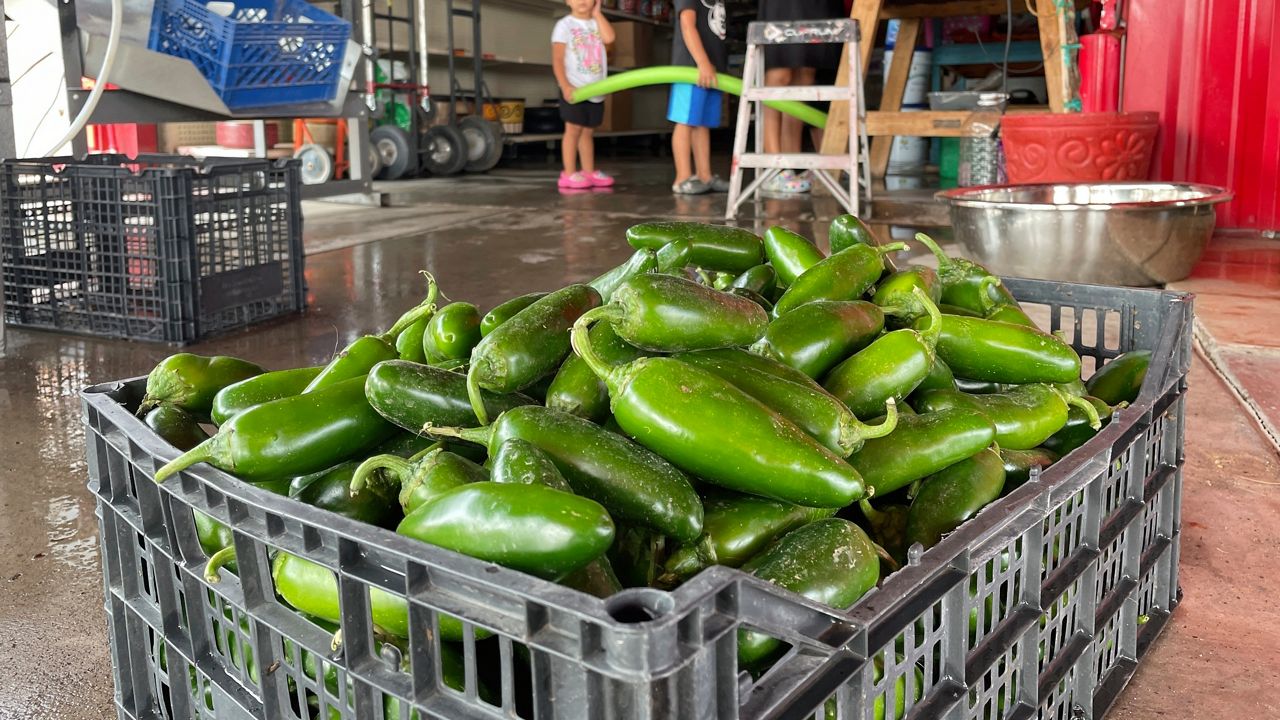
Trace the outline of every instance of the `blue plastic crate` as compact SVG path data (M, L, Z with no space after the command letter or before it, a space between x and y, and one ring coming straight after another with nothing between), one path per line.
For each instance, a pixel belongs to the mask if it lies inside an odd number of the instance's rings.
M156 0L149 40L150 49L189 60L194 63L230 110L329 101L335 96L351 24L301 0L235 0L235 9L228 18L209 9L202 0Z

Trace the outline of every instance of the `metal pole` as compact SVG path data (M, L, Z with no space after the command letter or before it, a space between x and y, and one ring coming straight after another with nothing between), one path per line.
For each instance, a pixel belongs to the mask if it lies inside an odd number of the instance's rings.
M8 159L16 157L16 143L12 110L13 102L7 50L7 35L0 32L0 159ZM5 304L4 297L4 281L2 267L0 267L0 358L4 355L6 345L4 315ZM0 18L4 17L4 0L0 0ZM0 266L2 266L2 250L0 250Z

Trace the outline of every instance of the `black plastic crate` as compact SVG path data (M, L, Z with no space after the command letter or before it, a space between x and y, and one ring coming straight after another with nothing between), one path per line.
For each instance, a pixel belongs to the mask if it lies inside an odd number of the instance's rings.
M0 264L3 268L4 321L12 325L110 337L184 344L305 309L299 166L297 161L223 160L201 162L179 156L92 155L82 159L7 160L0 164Z
M1053 329L1064 331L1090 367L1136 347L1155 351L1141 395L1092 440L918 556L846 612L824 607L729 568L711 567L674 591L626 590L604 601L530 576L439 549L253 488L203 464L155 485L154 470L178 454L132 414L144 388L144 379L98 385L83 392L91 490L97 498L118 713L121 718L379 719L388 695L402 700L398 720L412 717L578 719L758 718L875 719L878 699L887 718L1004 720L1100 718L1123 688L1179 601L1178 568L1186 379L1191 363L1191 296L1179 293L1009 279L1007 285L1026 307L1049 306ZM331 651L329 632L285 607L273 592L269 557L278 550L298 555L336 572L342 605L343 649ZM191 511L202 511L233 527L240 573L208 584ZM408 667L396 649L376 643L368 603L373 588L405 598L409 609ZM737 630L748 626L790 643L791 651L761 678L738 672L736 661ZM463 617L465 685L458 691L441 682L440 615ZM336 672L336 682L326 686L302 661L304 649ZM901 687L903 713L896 713L895 687Z

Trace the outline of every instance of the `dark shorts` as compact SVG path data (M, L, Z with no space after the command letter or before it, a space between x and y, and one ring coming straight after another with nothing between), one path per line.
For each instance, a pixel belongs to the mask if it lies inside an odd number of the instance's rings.
M788 44L764 46L765 68L800 68L807 67L821 69L838 65L842 46L831 44ZM757 19L761 21L792 21L830 19L848 17L843 8L843 4L837 0L761 0L758 8Z
M575 104L571 104L561 98L559 104L559 115L564 122L590 128L598 127L603 123L604 115L604 103L587 101Z

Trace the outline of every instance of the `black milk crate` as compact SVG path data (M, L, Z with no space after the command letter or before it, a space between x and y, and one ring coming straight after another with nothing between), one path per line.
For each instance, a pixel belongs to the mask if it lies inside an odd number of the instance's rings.
M0 264L3 268L4 321L12 325L110 337L184 344L305 309L299 164L292 160L196 160L179 156L90 155L82 159L7 160L0 164Z
M605 601L257 490L203 464L155 485L154 470L177 454L130 412L143 392L143 379L94 386L83 392L91 490L97 497L118 712L121 718L381 718L386 695L405 701L397 717L448 718L626 719L707 718L875 718L878 698L887 717L1075 720L1103 716L1177 606L1185 390L1191 359L1191 295L1012 279L1007 284L1029 309L1049 305L1053 328L1063 330L1091 367L1129 349L1155 351L1140 397L1083 447L984 511L899 571L847 611L828 609L728 568L712 567L674 591L626 590ZM345 643L333 652L330 631L289 610L274 594L269 566L274 551L292 552L337 572ZM210 585L201 577L205 560L192 523L195 509L233 526L240 573ZM378 644L369 614L370 587L408 599L407 666L395 646ZM737 630L747 625L790 643L789 653L756 679L736 667ZM439 615L464 618L462 691L441 682ZM304 649L337 675L327 686L301 657Z

